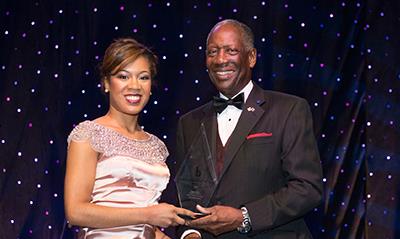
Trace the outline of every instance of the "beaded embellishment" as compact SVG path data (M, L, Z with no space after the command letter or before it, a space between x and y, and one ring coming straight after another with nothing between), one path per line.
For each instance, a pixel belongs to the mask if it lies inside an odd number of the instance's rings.
M149 138L144 140L137 140L129 138L110 128L103 126L92 121L87 120L77 125L72 131L68 137L67 141L69 146L71 141L86 141L88 140L91 146L95 151L100 153L107 157L118 155L126 156L141 160L148 163L160 163L165 161L169 154L165 145L159 138L152 134L148 133Z

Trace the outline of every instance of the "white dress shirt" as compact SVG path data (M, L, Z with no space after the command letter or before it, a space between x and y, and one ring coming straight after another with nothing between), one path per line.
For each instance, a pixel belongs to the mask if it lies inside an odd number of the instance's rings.
M226 146L225 145L236 126L240 116L242 112L242 109L238 109L238 108L232 105L228 105L225 109L225 110L220 113L217 114L218 132L223 146ZM249 82L240 92L236 94L233 98L243 92L244 94L244 101L245 103L253 87L253 85L252 81L249 81ZM221 93L220 92L220 97L224 99L228 99L228 97L227 97Z

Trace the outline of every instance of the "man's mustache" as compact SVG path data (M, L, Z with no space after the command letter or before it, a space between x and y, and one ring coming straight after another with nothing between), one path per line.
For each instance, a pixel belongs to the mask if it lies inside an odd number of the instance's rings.
M211 69L216 70L221 70L227 67L236 67L236 64L233 62L227 62L223 63L215 63L211 64Z

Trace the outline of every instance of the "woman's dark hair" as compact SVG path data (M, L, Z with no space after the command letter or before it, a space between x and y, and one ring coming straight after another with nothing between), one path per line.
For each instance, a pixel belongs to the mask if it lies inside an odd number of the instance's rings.
M156 66L158 62L157 56L147 47L134 39L130 38L121 38L114 41L106 50L102 61L99 67L101 82L102 89L104 90L104 82L109 80L110 76L115 74L140 57L145 57L149 61L150 65L150 69L151 77L154 78L157 72Z

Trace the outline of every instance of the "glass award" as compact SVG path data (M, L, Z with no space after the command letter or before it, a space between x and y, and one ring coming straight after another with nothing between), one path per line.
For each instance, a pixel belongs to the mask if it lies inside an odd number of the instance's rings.
M217 178L210 148L204 126L202 123L196 137L188 150L175 178L180 206L190 210L196 212L196 205L207 206L215 189L217 182Z

